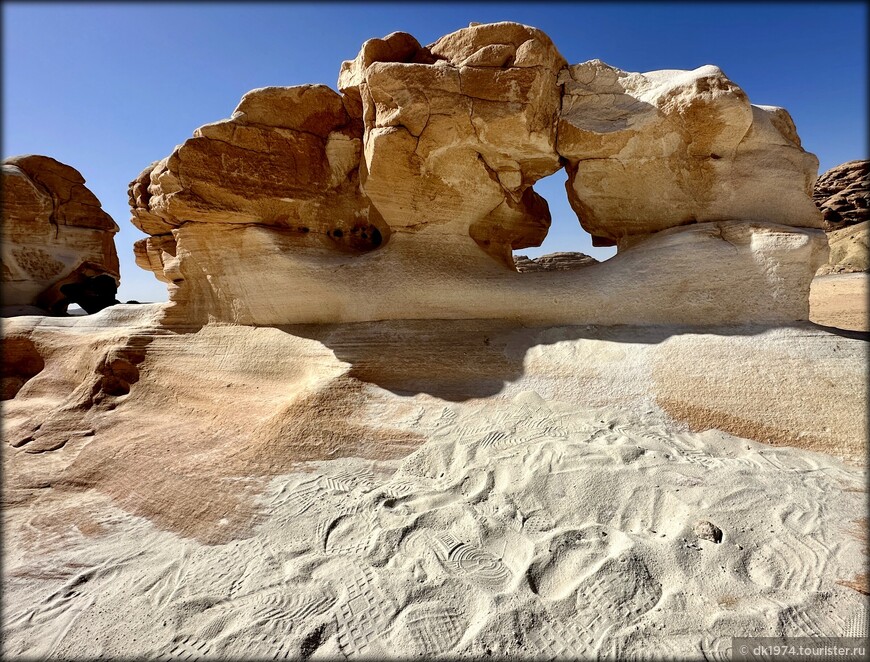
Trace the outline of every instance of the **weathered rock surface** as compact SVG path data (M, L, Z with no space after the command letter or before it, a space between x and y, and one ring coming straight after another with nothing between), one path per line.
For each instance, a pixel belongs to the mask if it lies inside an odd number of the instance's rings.
M700 224L660 232L614 258L576 270L521 274L493 260L479 262L480 249L472 242L454 245L449 253L422 253L421 240L397 231L385 248L358 255L337 252L328 246L298 251L298 245L281 234L257 225L220 226L192 223L174 231L174 243L168 250L153 247L139 259L165 263L164 278L173 281L172 298L178 304L167 311L168 324L204 324L212 320L244 324L271 324L358 322L385 319L467 318L510 319L532 324L569 323L610 324L723 324L747 321L776 324L808 318L808 293L813 274L828 259L824 232L773 225L733 222Z
M507 265L511 249L540 245L551 221L546 203L530 188L535 181L561 168L555 149L555 122L559 108L558 72L566 62L543 32L511 22L469 27L451 34L424 48L410 35L399 33L366 42L355 60L343 63L338 84L340 90L359 104L365 126L362 188L391 228L416 236L423 228L432 228L453 241L468 241L469 235L485 251ZM436 236L432 231L424 241L431 244Z
M253 90L245 95L229 119L202 126L168 157L149 166L130 184L129 195L134 224L149 235L168 236L173 229L190 222L228 225L253 224L270 227L303 245L314 235L323 236L340 248L364 250L376 247L382 239L377 227L369 228L369 205L359 191L358 171L362 133L361 123L348 115L341 96L321 84L290 87L270 87Z
M95 312L113 303L120 279L118 260L114 244L114 234L120 229L102 209L99 201L85 185L85 180L78 171L47 156L26 155L7 158L2 165L3 214L2 231L2 298L4 306L33 306L60 315L74 301L88 312Z
M545 271L567 271L592 265L598 264L598 260L582 253L576 252L558 252L531 259L524 255L514 255L514 261L517 271L521 273Z
M680 323L779 322L806 319L808 285L815 269L826 260L820 214L809 195L818 162L803 151L789 115L782 109L751 106L744 92L714 67L631 75L595 61L569 67L549 38L537 29L513 23L469 26L424 47L406 32L366 41L355 59L342 63L338 84L340 95L322 86L257 89L246 95L230 119L202 127L169 157L149 167L130 187L134 224L153 236L136 244L136 261L168 284L174 306L166 314L172 323L202 324L212 320L248 324L316 323L425 318L507 318L532 323ZM626 258L573 271L558 268L520 277L511 256L514 249L541 244L550 223L547 203L531 188L535 181L558 170L567 161L571 202L596 242L618 243Z
M819 269L818 274L823 275L835 273L844 273L867 272L870 268L870 219L857 224L845 226L841 229L831 231L827 233L830 252L828 263Z
M858 160L845 163L829 170L819 177L815 187L814 198L824 216L824 226L827 233L830 250L829 261L818 270L818 275L865 272L870 268L870 186L870 161Z
M824 229L830 232L870 220L870 160L857 160L844 163L821 174L815 184L813 197L822 212L824 219Z
M568 197L584 228L592 234L594 245L615 245L633 237L691 223L740 219L803 227L821 227L821 217L810 198L819 160L803 150L790 115L782 108L752 105L744 91L713 65L689 71L668 70L639 73L625 72L595 59L565 69L559 77L564 89L558 132L558 153L568 160Z

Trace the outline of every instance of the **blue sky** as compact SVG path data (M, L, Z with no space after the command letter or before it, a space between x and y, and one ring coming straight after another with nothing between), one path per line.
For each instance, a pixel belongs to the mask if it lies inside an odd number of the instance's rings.
M867 158L867 3L528 3L261 3L3 3L3 157L25 153L43 153L76 167L122 229L116 238L122 271L121 300L164 301L165 286L133 263L132 243L144 235L129 223L126 184L151 162L167 155L200 125L229 116L245 91L261 86L324 83L334 88L341 60L354 58L363 40L400 30L412 33L423 45L472 22L511 20L535 26L547 32L570 64L596 58L626 70L687 69L714 63L745 90L753 103L784 106L792 113L805 148L820 157L820 172L847 160ZM534 187L549 200L554 224L542 248L521 251L533 255L560 250L579 250L605 259L613 251L591 248L564 196L564 173L557 173Z

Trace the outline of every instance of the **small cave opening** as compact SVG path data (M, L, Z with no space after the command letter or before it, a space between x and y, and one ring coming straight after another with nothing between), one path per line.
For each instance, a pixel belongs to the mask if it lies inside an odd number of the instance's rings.
M382 247L388 242L390 235L389 227L374 207L370 206L367 210L365 217L352 219L336 219L331 226L325 227L325 234L333 246L343 251L360 254L376 250Z
M569 270L593 263L579 255L553 255L558 253L581 254L601 263L616 255L616 247L596 247L592 245L592 237L580 224L576 214L570 205L565 187L568 175L564 168L534 184L534 190L547 201L551 216L551 224L544 241L539 247L522 248L513 251L514 261L518 271L523 272L554 270Z

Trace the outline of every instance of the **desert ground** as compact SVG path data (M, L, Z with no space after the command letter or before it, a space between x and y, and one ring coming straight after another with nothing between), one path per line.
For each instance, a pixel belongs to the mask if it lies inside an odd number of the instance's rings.
M498 320L415 321L257 328L218 324L172 331L156 325L166 304L113 306L95 315L75 318L17 317L3 320L4 338L19 339L22 356L40 355L45 367L4 404L4 652L13 657L304 659L367 657L697 658L726 656L732 635L828 636L866 633L866 338L805 323L789 327L738 327L707 329L572 326L533 328Z
M810 320L824 326L831 326L849 330L870 332L870 279L867 272L835 274L818 276L813 280L810 293Z

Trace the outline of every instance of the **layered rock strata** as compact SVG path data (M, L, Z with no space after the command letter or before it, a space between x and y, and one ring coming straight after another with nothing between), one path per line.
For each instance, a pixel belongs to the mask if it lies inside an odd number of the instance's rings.
M824 229L830 232L870 220L870 160L855 160L838 165L819 176L814 188L813 197L824 217Z
M814 199L822 213L830 247L830 256L827 264L820 268L819 275L866 272L870 269L870 160L857 160L838 165L821 175L815 185Z
M136 245L137 263L168 284L174 306L167 315L176 323L288 324L424 318L508 318L530 323L671 323L700 324L806 320L809 281L826 258L821 216L810 195L818 161L804 150L786 110L751 105L745 93L716 68L630 74L596 61L570 67L547 36L537 29L512 23L469 26L426 46L404 32L366 41L356 58L342 64L336 93L323 86L260 89L247 93L231 118L202 127L170 156L148 167L130 187L134 224L152 236ZM541 244L551 221L546 202L531 188L536 180L567 167L569 196L580 221L598 243L618 243L623 256L576 272L518 273L511 251Z
M46 156L26 155L5 159L2 165L3 213L2 232L2 301L4 306L31 306L55 314L64 314L70 303L77 303L88 312L96 312L113 303L120 279L118 259L114 244L114 235L119 229L110 216L102 210L99 200L85 185L85 180L77 170Z
M558 252L535 258L529 258L524 255L514 255L514 263L518 272L523 273L545 271L568 271L589 266L594 264L598 264L598 260L582 253L576 252Z

